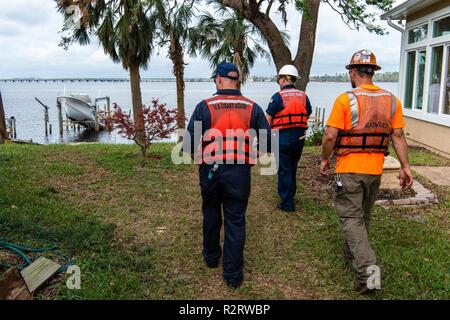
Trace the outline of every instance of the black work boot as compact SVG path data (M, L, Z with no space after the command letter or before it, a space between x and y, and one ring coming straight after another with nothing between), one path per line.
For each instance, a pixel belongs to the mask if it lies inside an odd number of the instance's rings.
M226 281L227 286L231 289L236 290L240 288L242 284L243 283L233 283Z
M354 290L359 294L363 295L370 294L376 291L374 290L376 289L369 289L367 286L367 285L366 281L356 280L354 283Z

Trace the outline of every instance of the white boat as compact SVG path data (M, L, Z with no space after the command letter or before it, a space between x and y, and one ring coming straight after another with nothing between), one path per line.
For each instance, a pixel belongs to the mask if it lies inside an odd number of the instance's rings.
M95 129L95 106L92 106L92 100L88 95L84 94L70 94L67 96L57 97L58 101L64 109L66 114L67 118L84 126L88 128ZM100 129L104 129L104 125L99 118L99 125Z

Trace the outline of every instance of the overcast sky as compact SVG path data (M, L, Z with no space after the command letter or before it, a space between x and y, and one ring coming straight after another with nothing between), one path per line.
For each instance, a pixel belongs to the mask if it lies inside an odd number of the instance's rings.
M88 46L73 45L67 52L58 46L60 39L59 31L63 22L62 16L56 12L54 0L2 0L0 11L0 78L27 77L39 77L43 78L58 77L128 77L127 73L123 71L121 65L112 63L99 46L94 43ZM383 23L389 31L389 35L379 37L364 30L359 31L352 31L342 22L338 14L331 10L327 4L321 4L315 52L311 73L315 75L322 74L331 74L345 72L344 67L353 53L358 50L364 48L373 50L382 66L384 71L398 71L400 47L400 33ZM171 77L171 62L166 57L166 53L162 51L160 55L154 54L148 70L142 72L142 77ZM194 59L187 57L186 77L208 77L211 73L209 63L198 58ZM286 29L290 32L292 52L296 52L301 15L293 8L289 9L289 22ZM271 75L275 73L275 66L260 58L251 72L255 75ZM396 5L405 1L397 0Z

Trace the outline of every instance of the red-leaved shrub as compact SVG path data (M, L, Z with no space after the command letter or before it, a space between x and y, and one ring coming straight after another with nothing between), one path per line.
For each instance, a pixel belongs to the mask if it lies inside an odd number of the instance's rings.
M165 103L160 103L158 99L153 99L150 108L144 105L142 109L142 113L144 120L144 141L139 141L136 137L136 128L132 116L124 112L121 107L116 104L113 105L114 111L111 117L111 128L120 130L117 132L122 136L130 140L134 140L140 147L144 157L146 156L147 148L155 141L169 138L171 134L175 132L177 128L176 119L177 121L177 111L174 109L169 109Z

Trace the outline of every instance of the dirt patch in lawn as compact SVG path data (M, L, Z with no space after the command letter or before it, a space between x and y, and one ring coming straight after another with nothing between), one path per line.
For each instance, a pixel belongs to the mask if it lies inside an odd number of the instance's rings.
M298 179L301 181L308 193L309 197L317 201L328 204L332 202L335 189L335 176L334 171L335 163L335 159L332 158L331 168L329 176L325 177L320 175L320 166L321 158L319 155L309 154L304 154L301 160L298 171ZM416 196L416 193L412 189L403 191L400 189L391 189L381 188L378 193L377 200L383 200L404 199Z
M328 204L332 203L335 185L335 176L334 172L335 160L336 159L332 158L329 172L329 176L325 177L320 174L320 170L321 156L314 154L304 154L300 161L297 173L297 178L303 185L308 194L308 197L315 201Z

